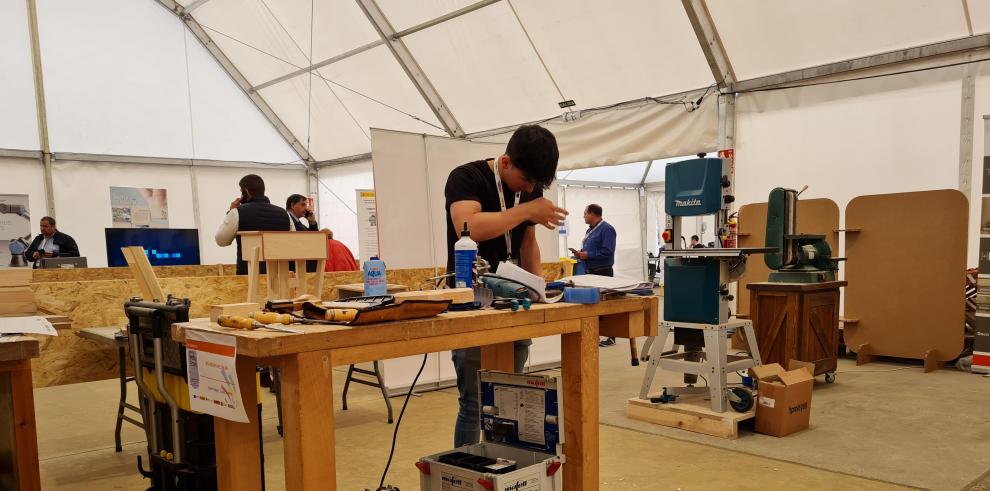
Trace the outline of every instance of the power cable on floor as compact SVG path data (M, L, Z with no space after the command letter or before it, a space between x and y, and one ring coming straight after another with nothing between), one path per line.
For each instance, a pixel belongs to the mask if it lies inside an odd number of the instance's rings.
M393 434L389 456L379 484L379 489L383 489L385 480L391 463L393 458L397 439L397 435L399 430L402 419L408 403L414 391L417 382L421 374L425 367L428 358L428 354L424 354L422 363L406 395L404 402L397 420Z

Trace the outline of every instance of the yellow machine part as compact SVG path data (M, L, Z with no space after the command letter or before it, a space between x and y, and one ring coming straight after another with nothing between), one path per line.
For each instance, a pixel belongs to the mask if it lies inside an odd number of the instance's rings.
M185 378L169 373L164 373L164 380L165 389L172 395L180 409L191 412L196 412L191 409L189 399L188 384ZM154 371L144 368L142 371L144 383L147 385L152 395L156 401L164 404L167 401L161 395L158 390L156 377ZM257 373L255 379L257 393L259 397L258 403L260 403L260 377Z

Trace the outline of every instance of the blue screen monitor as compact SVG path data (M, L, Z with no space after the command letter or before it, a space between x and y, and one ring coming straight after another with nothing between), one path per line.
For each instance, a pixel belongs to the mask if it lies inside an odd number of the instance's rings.
M200 255L198 229L105 228L108 264L111 267L119 267L128 266L120 248L130 246L142 246L152 266L200 265Z

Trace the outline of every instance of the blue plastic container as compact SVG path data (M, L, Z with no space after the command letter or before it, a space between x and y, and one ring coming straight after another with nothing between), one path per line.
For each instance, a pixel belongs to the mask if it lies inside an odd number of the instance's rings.
M387 295L386 264L376 256L363 263L364 281L364 296L380 296Z

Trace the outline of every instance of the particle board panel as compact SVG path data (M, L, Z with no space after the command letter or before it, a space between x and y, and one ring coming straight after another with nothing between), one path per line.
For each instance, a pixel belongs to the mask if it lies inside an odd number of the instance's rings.
M832 250L833 257L839 256L839 209L835 202L826 198L799 199L797 213L797 233L824 235ZM739 247L765 247L767 202L743 205L739 211ZM737 282L737 315L748 316L750 307L750 293L746 287L749 283L764 282L768 280L770 270L766 265L762 255L749 256L746 266L746 273Z
M845 317L859 320L855 323L846 325L843 333L846 345L855 350L866 345L871 355L946 361L954 359L963 349L964 333L965 299L962 293L966 271L968 203L964 195L956 189L863 196L852 199L846 210L846 228L859 231L846 234L846 269Z

